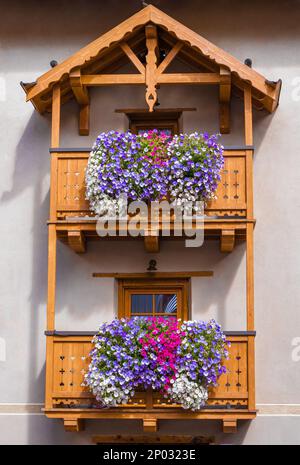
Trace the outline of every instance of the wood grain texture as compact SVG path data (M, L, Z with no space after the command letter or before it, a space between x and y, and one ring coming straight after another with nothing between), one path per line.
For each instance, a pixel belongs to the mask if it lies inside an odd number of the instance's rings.
M100 55L102 51L110 47L114 49L116 44L124 42L124 37L132 35L150 22L154 25L161 27L165 30L170 37L174 37L178 40L185 43L185 48L197 53L200 58L204 57L206 61L222 66L227 67L237 78L238 84L248 81L256 93L258 102L261 106L271 112L275 110L278 104L281 85L281 80L276 83L269 82L266 78L231 55L191 30L152 5L149 5L83 48L69 58L38 78L35 85L31 86L24 84L22 86L27 95L27 100L32 100L36 108L40 111L45 111L45 103L40 97L47 93L54 84L59 82L63 82L65 87L65 93L68 94L68 83L65 78L76 67L81 67L93 62Z

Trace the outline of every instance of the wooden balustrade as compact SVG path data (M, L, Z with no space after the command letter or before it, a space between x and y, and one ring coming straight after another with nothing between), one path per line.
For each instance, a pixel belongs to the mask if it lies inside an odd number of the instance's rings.
M56 211L57 219L64 220L74 217L94 216L89 209L89 204L85 197L85 171L89 155L89 151L73 151L60 149L52 149L52 157L57 159L56 179L52 180L56 187ZM216 194L217 199L208 203L205 212L208 216L245 218L247 213L246 176L246 149L232 149L224 151L225 164Z

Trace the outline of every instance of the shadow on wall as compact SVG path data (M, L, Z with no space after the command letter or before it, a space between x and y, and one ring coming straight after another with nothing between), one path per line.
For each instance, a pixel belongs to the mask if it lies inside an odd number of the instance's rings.
M11 190L4 192L0 200L4 203L8 203L22 194L24 190L31 188L33 192L31 205L32 211L31 244L30 248L32 255L28 267L20 268L18 273L27 273L28 268L32 270L31 277L31 287L28 304L24 305L24 309L29 308L30 316L26 321L30 321L29 328L29 334L24 334L24 329L18 321L14 322L18 335L25 338L29 345L29 359L26 365L26 372L28 388L27 402L43 402L44 396L44 365L41 370L38 362L45 359L45 339L40 337L45 327L47 282L47 225L49 205L49 157L47 157L49 136L49 125L48 118L42 118L34 111L16 148L15 165L13 177L13 184ZM15 217L15 227L20 229L20 240L22 240L22 224L18 224L18 216ZM30 441L31 428L29 425L28 432ZM27 421L31 422L32 417L30 415ZM39 133L39 137L34 136Z

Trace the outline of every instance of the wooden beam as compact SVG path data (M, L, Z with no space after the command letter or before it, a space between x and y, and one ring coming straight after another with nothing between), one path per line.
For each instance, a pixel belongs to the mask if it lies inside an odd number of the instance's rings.
M137 56L126 42L122 42L121 44L120 42L120 47L140 73L144 75L145 73L145 67L141 62Z
M253 134L252 101L252 89L250 85L251 84L245 84L244 87L244 113L245 135L245 145L253 145Z
M86 251L85 238L84 233L81 231L68 231L68 245L77 253L83 253Z
M89 124L90 106L90 102L88 90L86 86L82 82L82 78L81 71L79 67L78 67L71 71L70 76L70 82L73 92L78 103L80 107L79 114L79 135L89 135Z
M144 242L146 252L151 253L158 253L160 249L159 239L159 235L157 231L145 231Z
M246 238L246 287L247 309L247 330L254 330L254 264L253 241L253 223L247 223Z
M230 132L230 109L231 87L231 74L230 70L222 66L220 68L220 76L219 105L220 130L221 134L226 134Z
M256 407L255 394L255 337L253 336L249 336L248 339L248 394L248 406L249 410L255 411Z
M237 420L235 419L227 419L223 420L223 432L226 433L236 433L237 431Z
M48 229L48 272L47 295L47 330L54 330L55 326L55 306L56 284L56 263L57 245L57 241L56 226L51 224Z
M60 86L59 84L55 84L53 88L52 95L52 113L51 136L51 147L59 147L60 137L60 127L61 105L61 91Z
M130 278L135 279L144 279L149 278L153 279L174 278L178 278L178 279L182 278L201 277L212 277L214 273L213 271L197 271L175 272L157 272L153 272L137 273L133 273L127 272L129 273L107 272L96 272L92 274L93 277L100 278L107 278L126 279Z
M214 444L214 438L212 437L197 436L187 435L157 435L127 434L120 434L110 435L105 434L101 435L93 436L92 439L93 443L98 444Z
M79 134L83 136L85 136L89 135L90 125L90 105L88 104L86 105L82 105L80 106L79 115Z
M143 421L143 428L144 432L156 432L158 428L158 420L155 418L144 418Z
M84 428L83 420L82 420L78 418L70 419L72 418L64 418L64 425L65 431L70 432L78 432L83 430Z
M89 98L88 91L84 84L83 85L81 71L79 67L76 68L70 72L70 83L74 94L78 103L82 105L90 104L89 103Z
M170 64L176 56L183 46L183 42L178 41L173 47L165 58L160 64L157 69L157 73L159 74L164 72L165 70Z
M158 44L157 29L155 25L146 25L145 29L147 53L146 58L146 101L148 105L150 113L154 110L155 103L157 102L157 94L156 90L157 84L156 74L157 68L158 48Z
M157 83L160 84L216 84L220 84L220 75L216 73L165 73L157 75Z
M81 78L83 85L92 86L97 86L120 85L141 85L145 84L145 77L141 74L102 74L97 75L82 75L82 78Z
M234 229L232 230L223 230L221 231L220 242L220 248L221 252L226 252L224 253L232 252L233 249L235 244L235 231Z

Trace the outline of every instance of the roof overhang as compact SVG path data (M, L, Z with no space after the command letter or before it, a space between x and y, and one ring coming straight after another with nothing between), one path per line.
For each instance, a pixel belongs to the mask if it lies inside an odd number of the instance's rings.
M246 83L252 87L252 100L255 107L273 112L278 105L281 86L281 80L275 81L270 81L256 71L190 29L169 16L152 5L144 8L88 45L81 49L76 53L41 76L34 83L21 83L27 97L27 101L31 101L35 108L40 112L51 111L52 89L54 84L60 83L62 95L62 104L74 96L70 80L70 76L74 69L79 69L82 75L94 73L106 73L110 71L115 71L124 64L124 52L120 46L125 41L135 53L142 53L145 47L145 25L152 24L157 27L160 40L171 47L179 40L183 45L178 54L178 58L194 66L199 66L211 71L218 72L221 66L230 71L232 84L237 93L244 89Z

